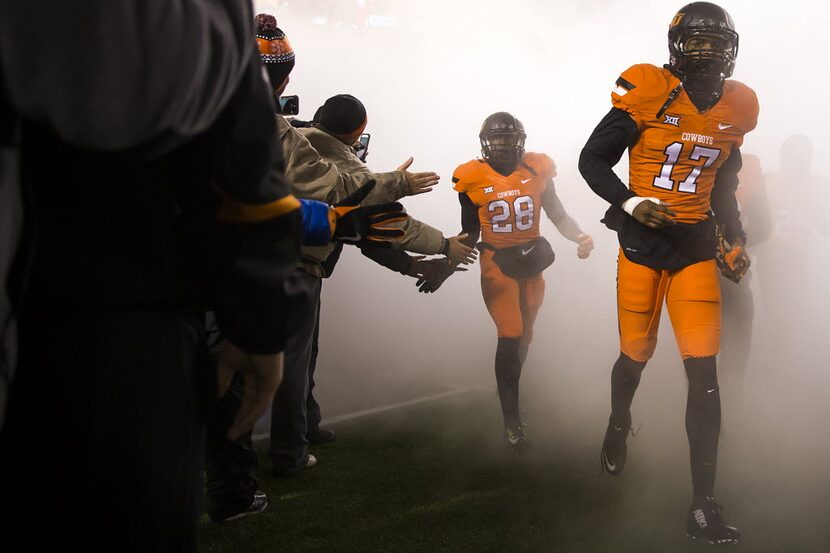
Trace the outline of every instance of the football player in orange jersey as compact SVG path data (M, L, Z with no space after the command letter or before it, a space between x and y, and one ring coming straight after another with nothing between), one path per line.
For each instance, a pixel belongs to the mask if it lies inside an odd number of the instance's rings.
M717 543L737 543L741 533L721 520L719 505L713 500L720 421L720 406L715 357L719 350L720 322L720 293L715 253L715 216L733 250L730 270L739 275L750 263L744 251L745 238L735 197L743 137L757 125L758 105L754 91L731 77L738 49L738 36L729 13L713 3L696 2L681 8L672 20L668 34L670 62L662 68L646 64L636 65L624 71L612 93L612 108L591 135L580 156L580 171L593 190L611 204L603 222L619 234L617 299L621 352L611 374L612 409L601 454L602 467L611 474L621 474L626 458L626 438L631 426L630 406L644 366L655 350L659 317L665 300L688 378L686 418L694 496L687 517L687 535ZM629 187L624 184L611 169L629 148Z
M577 254L580 259L588 258L594 242L565 211L554 189L555 165L547 155L524 151L525 135L523 124L510 113L500 112L491 115L484 121L480 134L482 158L467 162L455 170L453 180L462 208L462 232L468 235L465 241L468 245L476 244L481 233L483 241L479 243L482 291L487 308L497 327L498 341L495 359L495 373L505 426L504 437L510 449L522 449L530 444L519 412L519 378L532 336L533 324L543 300L545 285L541 272L553 262L554 255L550 245L538 232L541 208L564 237L578 244Z

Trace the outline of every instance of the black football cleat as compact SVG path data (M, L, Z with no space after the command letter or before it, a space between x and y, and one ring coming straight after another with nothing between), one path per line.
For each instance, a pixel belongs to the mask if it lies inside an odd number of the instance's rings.
M520 451L530 447L530 441L526 432L525 425L521 423L517 425L506 425L504 432L504 436L505 442L510 450L515 451Z
M602 471L612 475L620 475L623 471L625 465L627 454L627 449L626 440L630 429L616 426L609 423L606 431L601 453L601 461Z
M687 516L687 536L693 540L702 539L717 545L738 545L742 534L734 527L727 525L719 514L724 508L711 497L707 497L700 501L693 501Z

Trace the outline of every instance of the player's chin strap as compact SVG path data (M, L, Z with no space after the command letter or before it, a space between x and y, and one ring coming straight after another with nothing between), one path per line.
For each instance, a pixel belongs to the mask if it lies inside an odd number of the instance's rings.
M669 94L667 99L658 112L656 116L659 120L674 101L679 94L683 87L682 83L676 86Z

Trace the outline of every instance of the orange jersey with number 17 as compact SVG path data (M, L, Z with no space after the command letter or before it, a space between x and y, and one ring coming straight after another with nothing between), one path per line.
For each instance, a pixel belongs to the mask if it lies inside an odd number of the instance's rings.
M638 140L629 150L629 181L631 190L639 196L655 197L669 204L677 214L676 220L685 223L694 223L707 219L710 208L710 198L718 168L727 160L733 149L741 146L745 134L755 128L759 111L757 98L752 89L737 81L726 80L720 101L701 114L681 86L680 80L668 70L647 64L632 66L621 75L611 96L613 106L629 113L641 132ZM674 99L658 118L658 114L674 89L678 89Z
M507 176L497 173L487 162L478 159L470 161L458 167L453 174L454 190L466 194L477 207L482 233L482 240L499 249L525 243L539 236L539 221L542 204L542 198L549 180L556 176L556 168L551 158L543 154L527 152L514 172Z

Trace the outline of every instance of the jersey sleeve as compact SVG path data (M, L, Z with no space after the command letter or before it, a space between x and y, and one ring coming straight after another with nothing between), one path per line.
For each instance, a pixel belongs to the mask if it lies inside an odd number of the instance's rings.
M759 103L756 94L752 88L738 81L727 81L727 86L730 87L731 107L734 114L735 123L738 129L744 134L754 130L757 125L759 110Z
M475 183L475 178L478 173L477 166L480 163L476 160L473 160L457 167L453 174L452 179L454 190L460 193L465 193L471 190Z
M545 154L542 154L545 161L545 168L547 172L546 175L546 179L552 179L558 176L557 167L553 159Z
M624 71L616 81L611 94L612 107L628 112L637 124L638 128L642 128L642 122L647 118L654 118L659 106L655 109L655 99L667 97L671 90L670 83L661 69L653 65L647 64L637 64Z
M554 161L548 155L541 153L536 153L528 152L523 160L523 161L527 166L531 168L541 182L543 189L548 180L557 177L557 169Z

